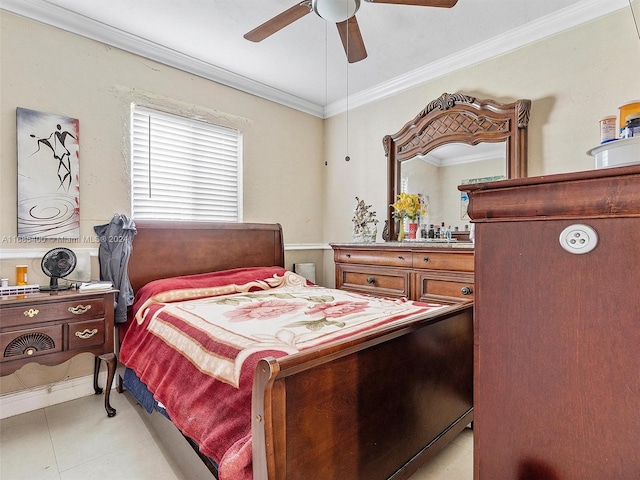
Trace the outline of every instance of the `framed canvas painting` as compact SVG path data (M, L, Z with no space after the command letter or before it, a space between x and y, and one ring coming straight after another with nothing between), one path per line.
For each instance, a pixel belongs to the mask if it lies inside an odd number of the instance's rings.
M488 182L502 180L506 178L504 175L499 175L495 176L470 179L466 179L461 181L462 185L468 184L472 184ZM461 203L460 216L461 220L469 220L470 218L467 211L469 202L468 194L465 192L461 192Z
M18 195L17 204L17 232L19 237L28 238L62 238L77 239L79 235L79 123L77 119L17 107L17 121Z

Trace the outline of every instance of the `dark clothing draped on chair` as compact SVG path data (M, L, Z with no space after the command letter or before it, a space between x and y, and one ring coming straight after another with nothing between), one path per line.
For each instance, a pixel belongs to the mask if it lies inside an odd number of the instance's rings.
M125 323L127 318L127 308L133 304L134 294L128 276L127 267L132 248L133 238L137 232L134 222L121 214L115 214L110 223L93 227L100 243L99 252L100 279L112 282L114 287L120 291L116 296L115 315L115 324Z

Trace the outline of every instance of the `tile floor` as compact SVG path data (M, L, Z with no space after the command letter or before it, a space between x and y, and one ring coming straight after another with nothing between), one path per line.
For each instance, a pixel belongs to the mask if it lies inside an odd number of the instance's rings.
M94 395L1 420L0 425L0 479L5 480L148 480L195 480L196 473L185 474L171 456L164 445L148 428L145 412L127 395L121 395L114 391L111 396L111 403L118 411L116 417L108 418L103 408L103 397ZM472 430L466 429L436 457L414 475L410 480L472 480Z

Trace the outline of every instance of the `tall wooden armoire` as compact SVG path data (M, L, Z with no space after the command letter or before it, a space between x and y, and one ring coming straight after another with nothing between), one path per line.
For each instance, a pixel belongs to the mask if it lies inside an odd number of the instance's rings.
M512 180L459 187L470 192L469 212L476 229L475 271L474 480L640 480L640 165L591 171Z

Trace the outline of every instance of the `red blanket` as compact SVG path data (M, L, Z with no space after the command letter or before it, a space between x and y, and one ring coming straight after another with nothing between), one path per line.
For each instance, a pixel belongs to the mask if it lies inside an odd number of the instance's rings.
M201 452L218 463L220 480L251 480L251 395L253 376L257 362L267 356L279 357L295 353L322 343L332 342L381 325L409 319L441 306L400 300L382 299L308 285L304 278L278 267L267 268L241 269L153 282L141 289L134 303L135 316L121 347L120 360L133 370L166 409L169 416L180 430L199 444Z

